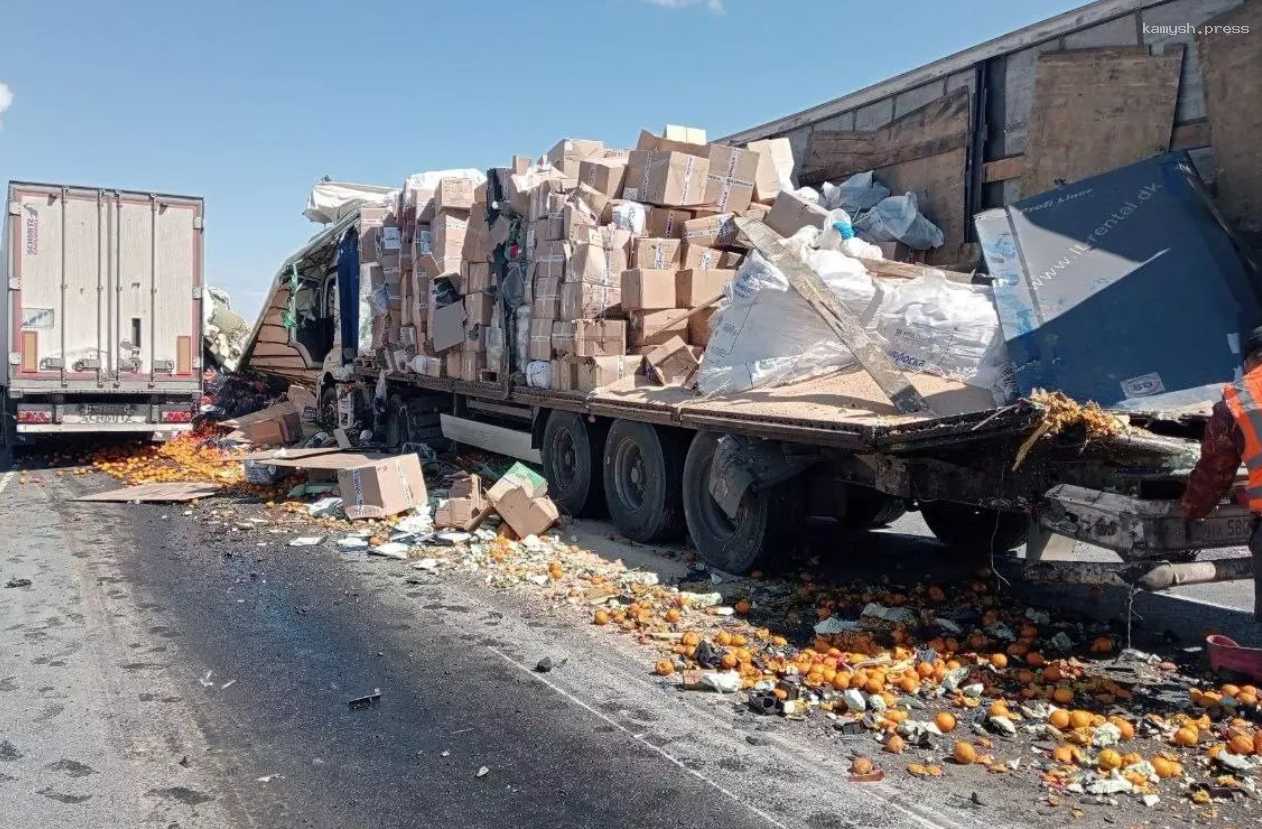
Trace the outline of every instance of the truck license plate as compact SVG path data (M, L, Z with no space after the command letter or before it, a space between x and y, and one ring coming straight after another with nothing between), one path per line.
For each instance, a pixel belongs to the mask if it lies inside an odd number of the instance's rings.
M1198 522L1190 522L1189 527L1189 547L1210 546L1215 547L1241 545L1247 544L1253 529L1253 518L1246 516L1232 516L1230 517L1211 518Z
M146 423L148 418L144 415L126 414L75 414L67 413L62 416L62 423L101 424L127 424Z

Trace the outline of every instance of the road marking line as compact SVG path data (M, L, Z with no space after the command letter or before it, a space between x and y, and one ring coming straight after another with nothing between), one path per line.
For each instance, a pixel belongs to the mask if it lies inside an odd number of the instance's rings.
M10 470L0 477L0 495L4 492L11 480L16 475L15 471Z
M646 746L680 769L695 777L774 826L784 829L789 829L786 825L770 815L747 802L712 779L686 765L680 760L661 748L650 742L641 735L634 733L623 725L537 673L522 663L492 646L487 646L489 650L574 704L582 708Z

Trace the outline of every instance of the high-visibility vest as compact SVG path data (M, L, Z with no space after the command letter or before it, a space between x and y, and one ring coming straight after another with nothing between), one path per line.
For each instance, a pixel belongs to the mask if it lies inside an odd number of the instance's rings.
M1223 397L1244 438L1243 461L1247 470L1246 500L1248 508L1255 513L1262 513L1262 366L1246 374L1236 382L1223 387Z

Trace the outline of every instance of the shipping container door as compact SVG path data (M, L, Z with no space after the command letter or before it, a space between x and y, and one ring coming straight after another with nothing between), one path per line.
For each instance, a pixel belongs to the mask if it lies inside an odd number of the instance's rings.
M200 303L194 300L195 281L200 273L200 234L197 228L197 206L188 202L165 200L159 197L155 216L157 261L154 301L155 316L153 345L153 370L158 381L168 378L186 379L195 375L200 365Z
M147 387L152 364L152 288L154 284L154 213L151 199L131 194L121 194L115 198L115 252L113 325L114 361L116 376L120 384L134 386L142 384Z

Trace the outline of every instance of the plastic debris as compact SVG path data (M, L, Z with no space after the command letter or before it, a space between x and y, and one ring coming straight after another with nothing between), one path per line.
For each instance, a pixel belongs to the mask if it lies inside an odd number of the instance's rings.
M333 496L320 499L308 505L307 508L308 514L314 517L324 517L337 515L342 511L343 499L339 497L331 497Z
M379 688L375 688L371 694L352 699L348 701L348 707L352 710L359 710L377 706L380 702L382 695Z
M735 693L741 689L741 676L737 672L730 671L726 672L709 672L703 673L700 679L702 685L720 693Z
M861 628L859 622L840 618L835 616L831 616L821 621L815 625L814 629L817 634L828 635L855 631Z
M370 551L372 555L399 560L405 560L408 558L409 546L398 542L386 542L388 543L378 545L371 547Z
M289 541L289 546L294 547L306 547L318 545L324 541L324 536L300 536Z

